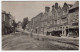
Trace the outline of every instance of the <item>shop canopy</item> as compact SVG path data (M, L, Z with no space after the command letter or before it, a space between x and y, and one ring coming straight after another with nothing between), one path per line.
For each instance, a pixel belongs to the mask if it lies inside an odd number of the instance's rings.
M68 28L72 29L79 28L79 26L71 26Z
M58 31L63 31L61 29L57 29L55 30L52 28L48 29L48 32L53 32L53 31L57 32Z

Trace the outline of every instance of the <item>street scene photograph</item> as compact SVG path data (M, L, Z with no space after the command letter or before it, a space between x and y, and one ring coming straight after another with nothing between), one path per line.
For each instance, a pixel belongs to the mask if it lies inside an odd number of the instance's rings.
M2 25L2 50L79 50L79 1L2 1L1 4L2 4L1 17L2 23L1 21Z

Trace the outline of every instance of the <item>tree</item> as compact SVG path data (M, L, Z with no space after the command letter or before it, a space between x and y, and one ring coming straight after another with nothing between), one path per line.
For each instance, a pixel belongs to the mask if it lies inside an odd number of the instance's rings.
M17 22L17 26L19 29L19 26L22 26L22 22L20 21Z
M25 29L27 24L28 24L29 20L28 21L28 17L27 17L23 19L22 28Z

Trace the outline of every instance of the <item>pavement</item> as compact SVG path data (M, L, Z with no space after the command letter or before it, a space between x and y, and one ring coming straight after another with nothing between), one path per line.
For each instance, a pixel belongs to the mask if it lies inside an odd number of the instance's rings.
M30 33L28 32L29 33L24 33L24 30L23 32L19 32L13 33L7 35L3 35L2 38L2 50L78 50L79 48L79 38L71 38L61 37L47 36L41 36L37 37L36 34L32 37L30 37ZM39 41L38 39L39 37Z

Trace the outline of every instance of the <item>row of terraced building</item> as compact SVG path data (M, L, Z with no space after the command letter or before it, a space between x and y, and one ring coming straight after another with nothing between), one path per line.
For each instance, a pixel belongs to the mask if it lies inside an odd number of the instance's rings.
M2 35L8 34L13 32L14 31L13 28L14 30L13 25L14 21L15 23L15 18L12 16L13 15L9 13L11 12L7 13L6 11L2 11Z
M29 32L33 31L31 32L45 35L60 36L79 36L79 2L78 1L74 3L74 5L69 4L65 3L64 3L63 7L60 7L58 3L54 3L56 4L52 6L52 10L50 12L50 7L45 7L45 13L40 13L36 16L32 18L30 23L26 25L26 30L31 31Z

